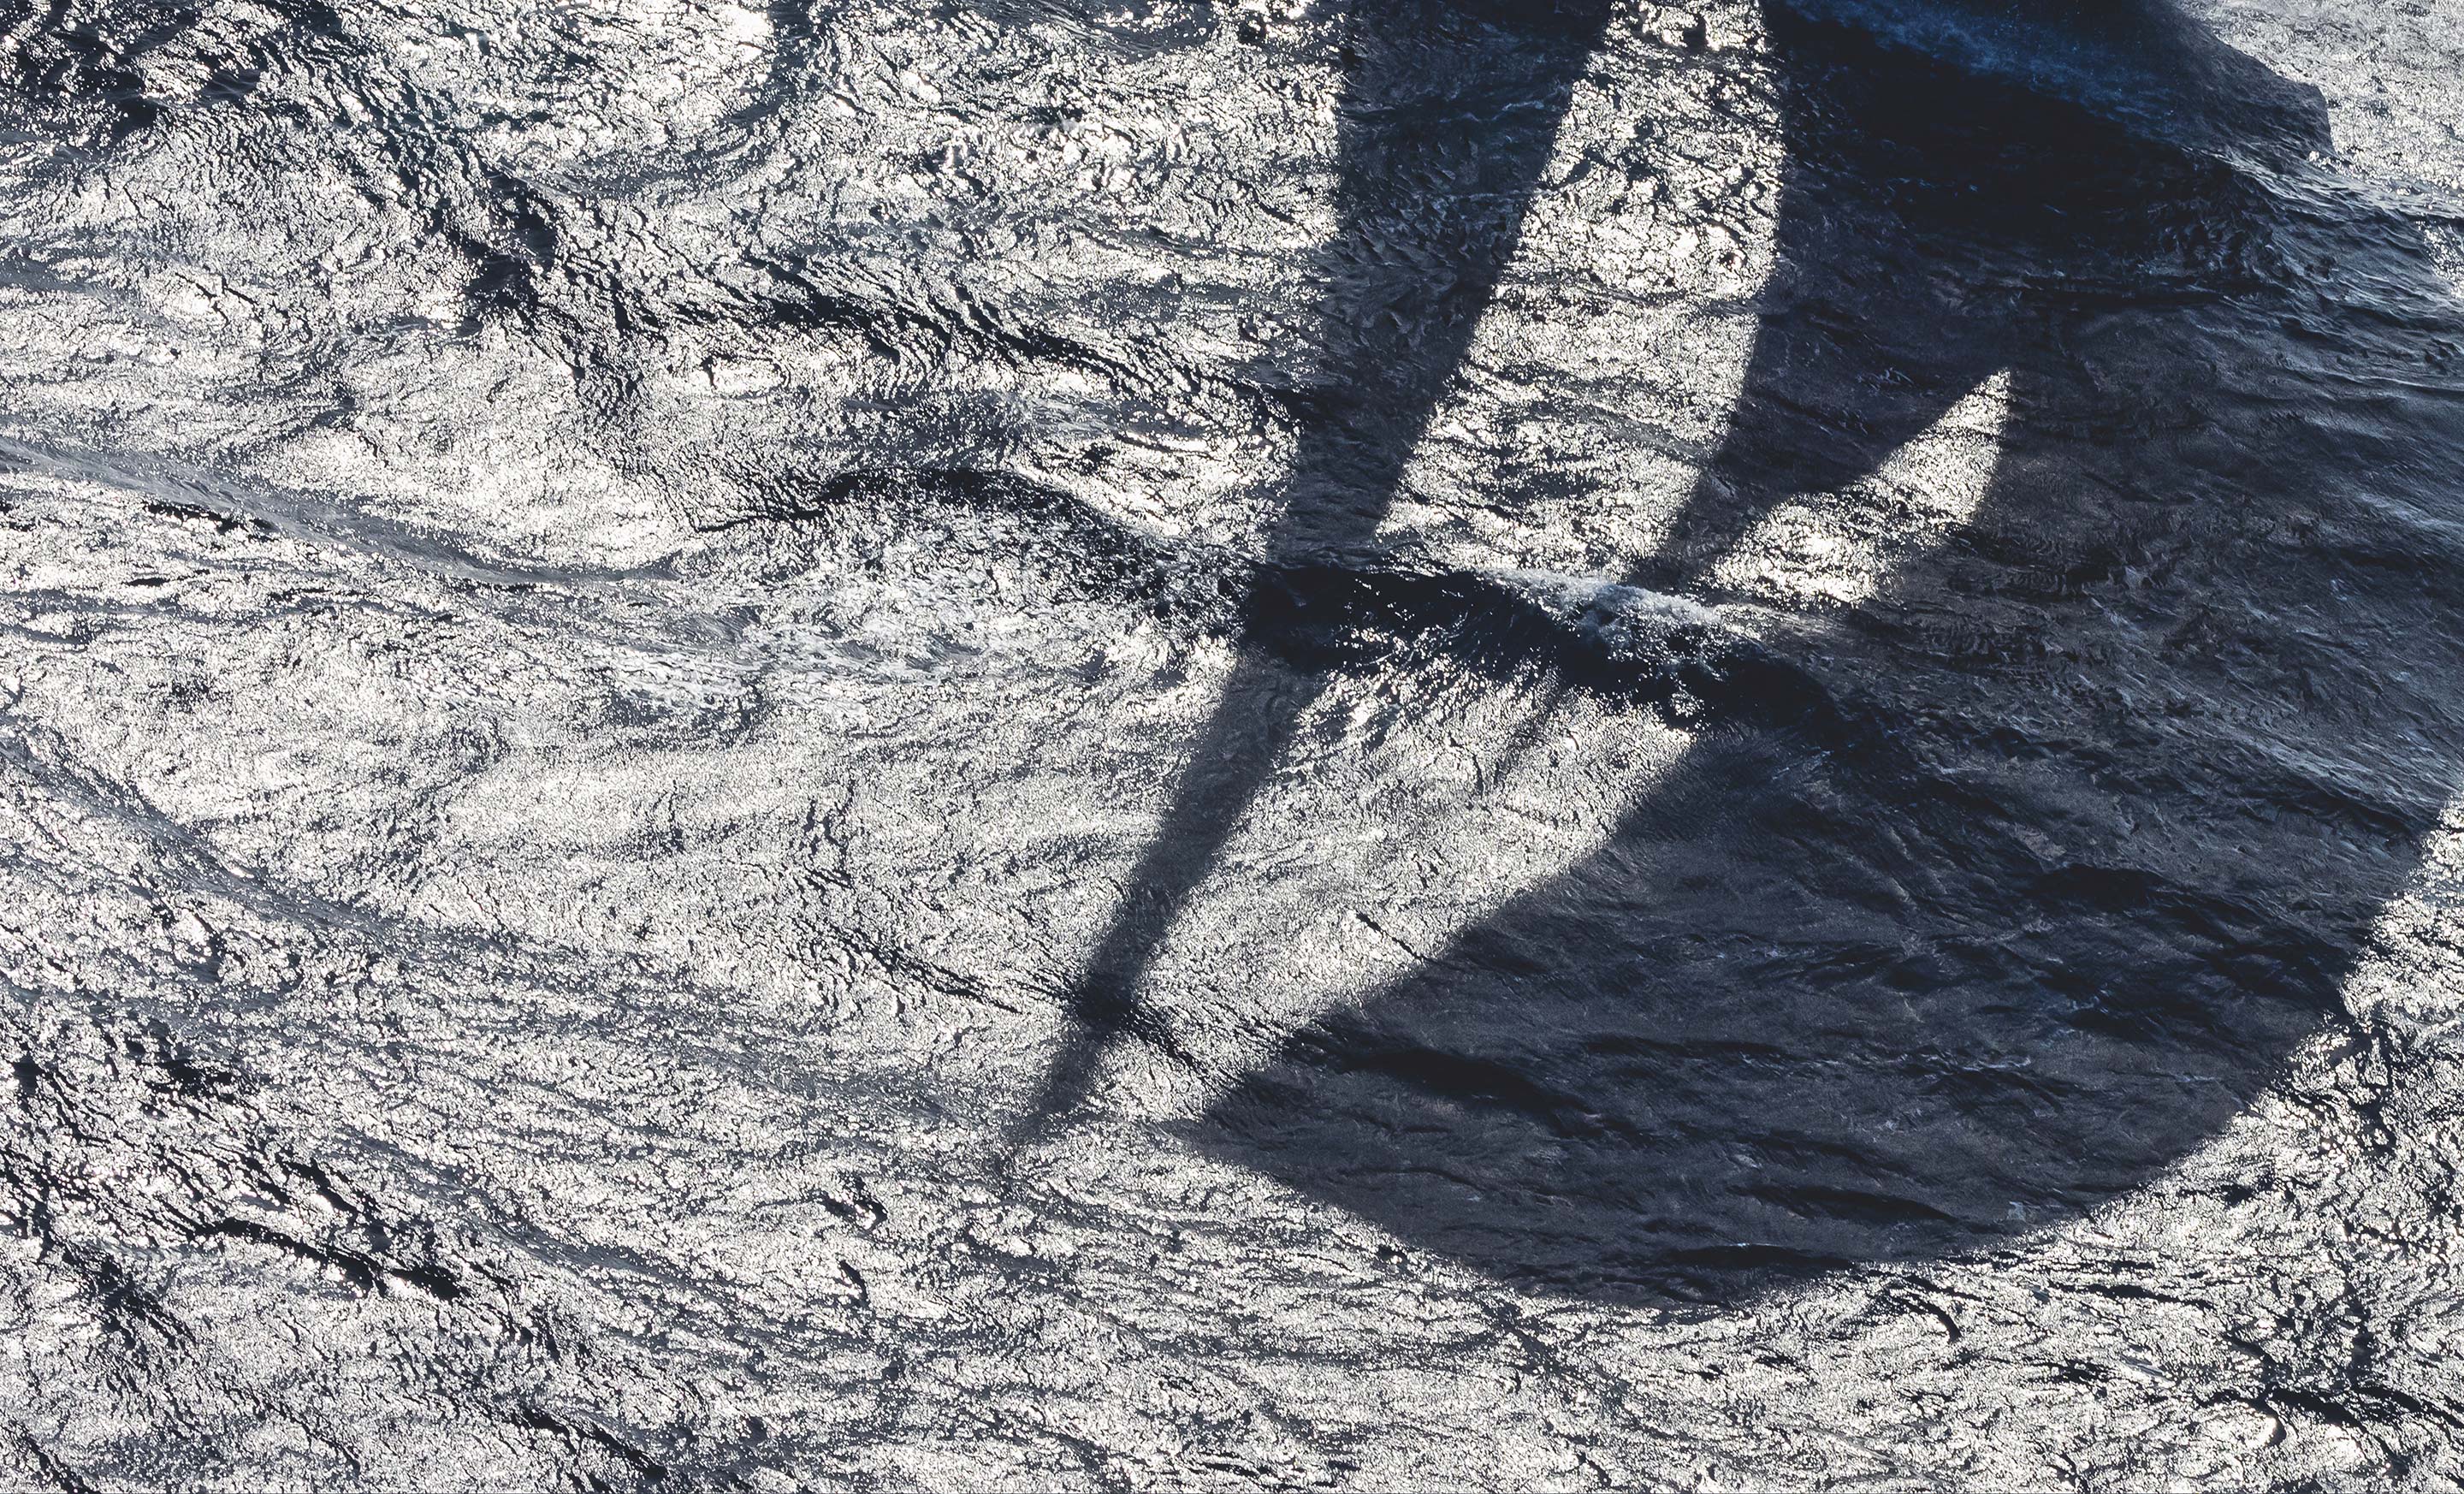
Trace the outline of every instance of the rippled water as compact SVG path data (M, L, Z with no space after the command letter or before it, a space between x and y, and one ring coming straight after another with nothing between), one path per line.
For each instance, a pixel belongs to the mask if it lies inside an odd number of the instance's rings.
M2459 1463L2455 794L2464 777L2464 25L2440 7L1996 0L1157 5L56 4L0 6L0 506L9 578L0 925L16 1086L0 1161L11 1478L62 1487L1671 1485L2447 1487Z

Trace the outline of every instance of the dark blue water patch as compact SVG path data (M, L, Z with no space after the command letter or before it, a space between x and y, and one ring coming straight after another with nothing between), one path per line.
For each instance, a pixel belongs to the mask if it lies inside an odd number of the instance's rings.
M1668 776L1645 785L1602 851L1511 900L1419 969L1313 1024L1241 1083L1189 1134L1428 1247L1524 1285L1618 1301L1722 1300L1839 1263L1969 1252L2093 1208L2175 1162L2250 1102L2301 1041L2336 1020L2338 988L2464 767L2453 566L2372 562L2388 488L2442 516L2464 492L2464 436L2448 389L2389 398L2386 380L2414 381L2418 351L2379 333L2390 309L2450 330L2457 319L2423 254L2365 209L2329 224L2274 180L2328 143L2318 102L2157 7L2063 8L2064 40L2023 67L1943 55L1838 7L1770 7L1786 154L1774 279L1728 434L1644 583L1685 595L1778 499L1853 484L1991 374L2010 379L2002 453L1969 534L1895 575L1869 617L1760 675L1870 729L1813 731L1803 711L1721 713ZM2364 255L2382 273L2338 297L2302 269ZM2132 96L2161 42L2173 68L2163 100ZM1937 629L1964 626L2006 642L1942 650ZM2330 431L2362 421L2393 470ZM2314 342L2339 348L2332 372L2286 354ZM1319 584L1261 613L1306 611Z

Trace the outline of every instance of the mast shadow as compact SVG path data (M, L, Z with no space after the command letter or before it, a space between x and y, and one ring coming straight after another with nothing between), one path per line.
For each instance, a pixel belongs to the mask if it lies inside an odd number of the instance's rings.
M1415 450L1514 251L1562 116L1614 8L1605 0L1512 5L1506 0L1405 0L1355 10L1343 51L1351 78L1339 105L1337 230L1318 264L1324 293L1315 320L1328 341L1319 384L1296 396L1303 427L1299 450L1264 545L1262 573L1323 574L1367 558ZM1292 742L1325 677L1293 671L1255 636L1287 623L1293 593L1261 586L1244 599L1235 627L1248 638L1212 714L1194 741L1169 807L1070 994L1076 1035L1056 1057L1026 1115L1022 1136L1064 1119L1087 1101L1099 1063L1117 1042L1135 1041L1189 1067L1197 1065L1143 990L1162 941Z

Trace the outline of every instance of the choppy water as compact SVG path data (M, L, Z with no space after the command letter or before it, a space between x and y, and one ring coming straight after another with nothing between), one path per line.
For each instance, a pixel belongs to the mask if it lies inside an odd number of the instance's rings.
M128 5L0 4L0 554L8 564L0 920L14 1080L0 1162L10 1478L82 1487L2451 1486L2460 1461L2458 788L2464 785L2464 14L2328 3L1244 4Z

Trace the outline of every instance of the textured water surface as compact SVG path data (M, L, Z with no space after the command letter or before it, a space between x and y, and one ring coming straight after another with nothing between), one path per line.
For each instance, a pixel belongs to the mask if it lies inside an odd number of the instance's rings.
M0 3L0 1482L57 1488L2455 1487L2464 1463L2464 11L2325 0L1868 0L825 4Z

